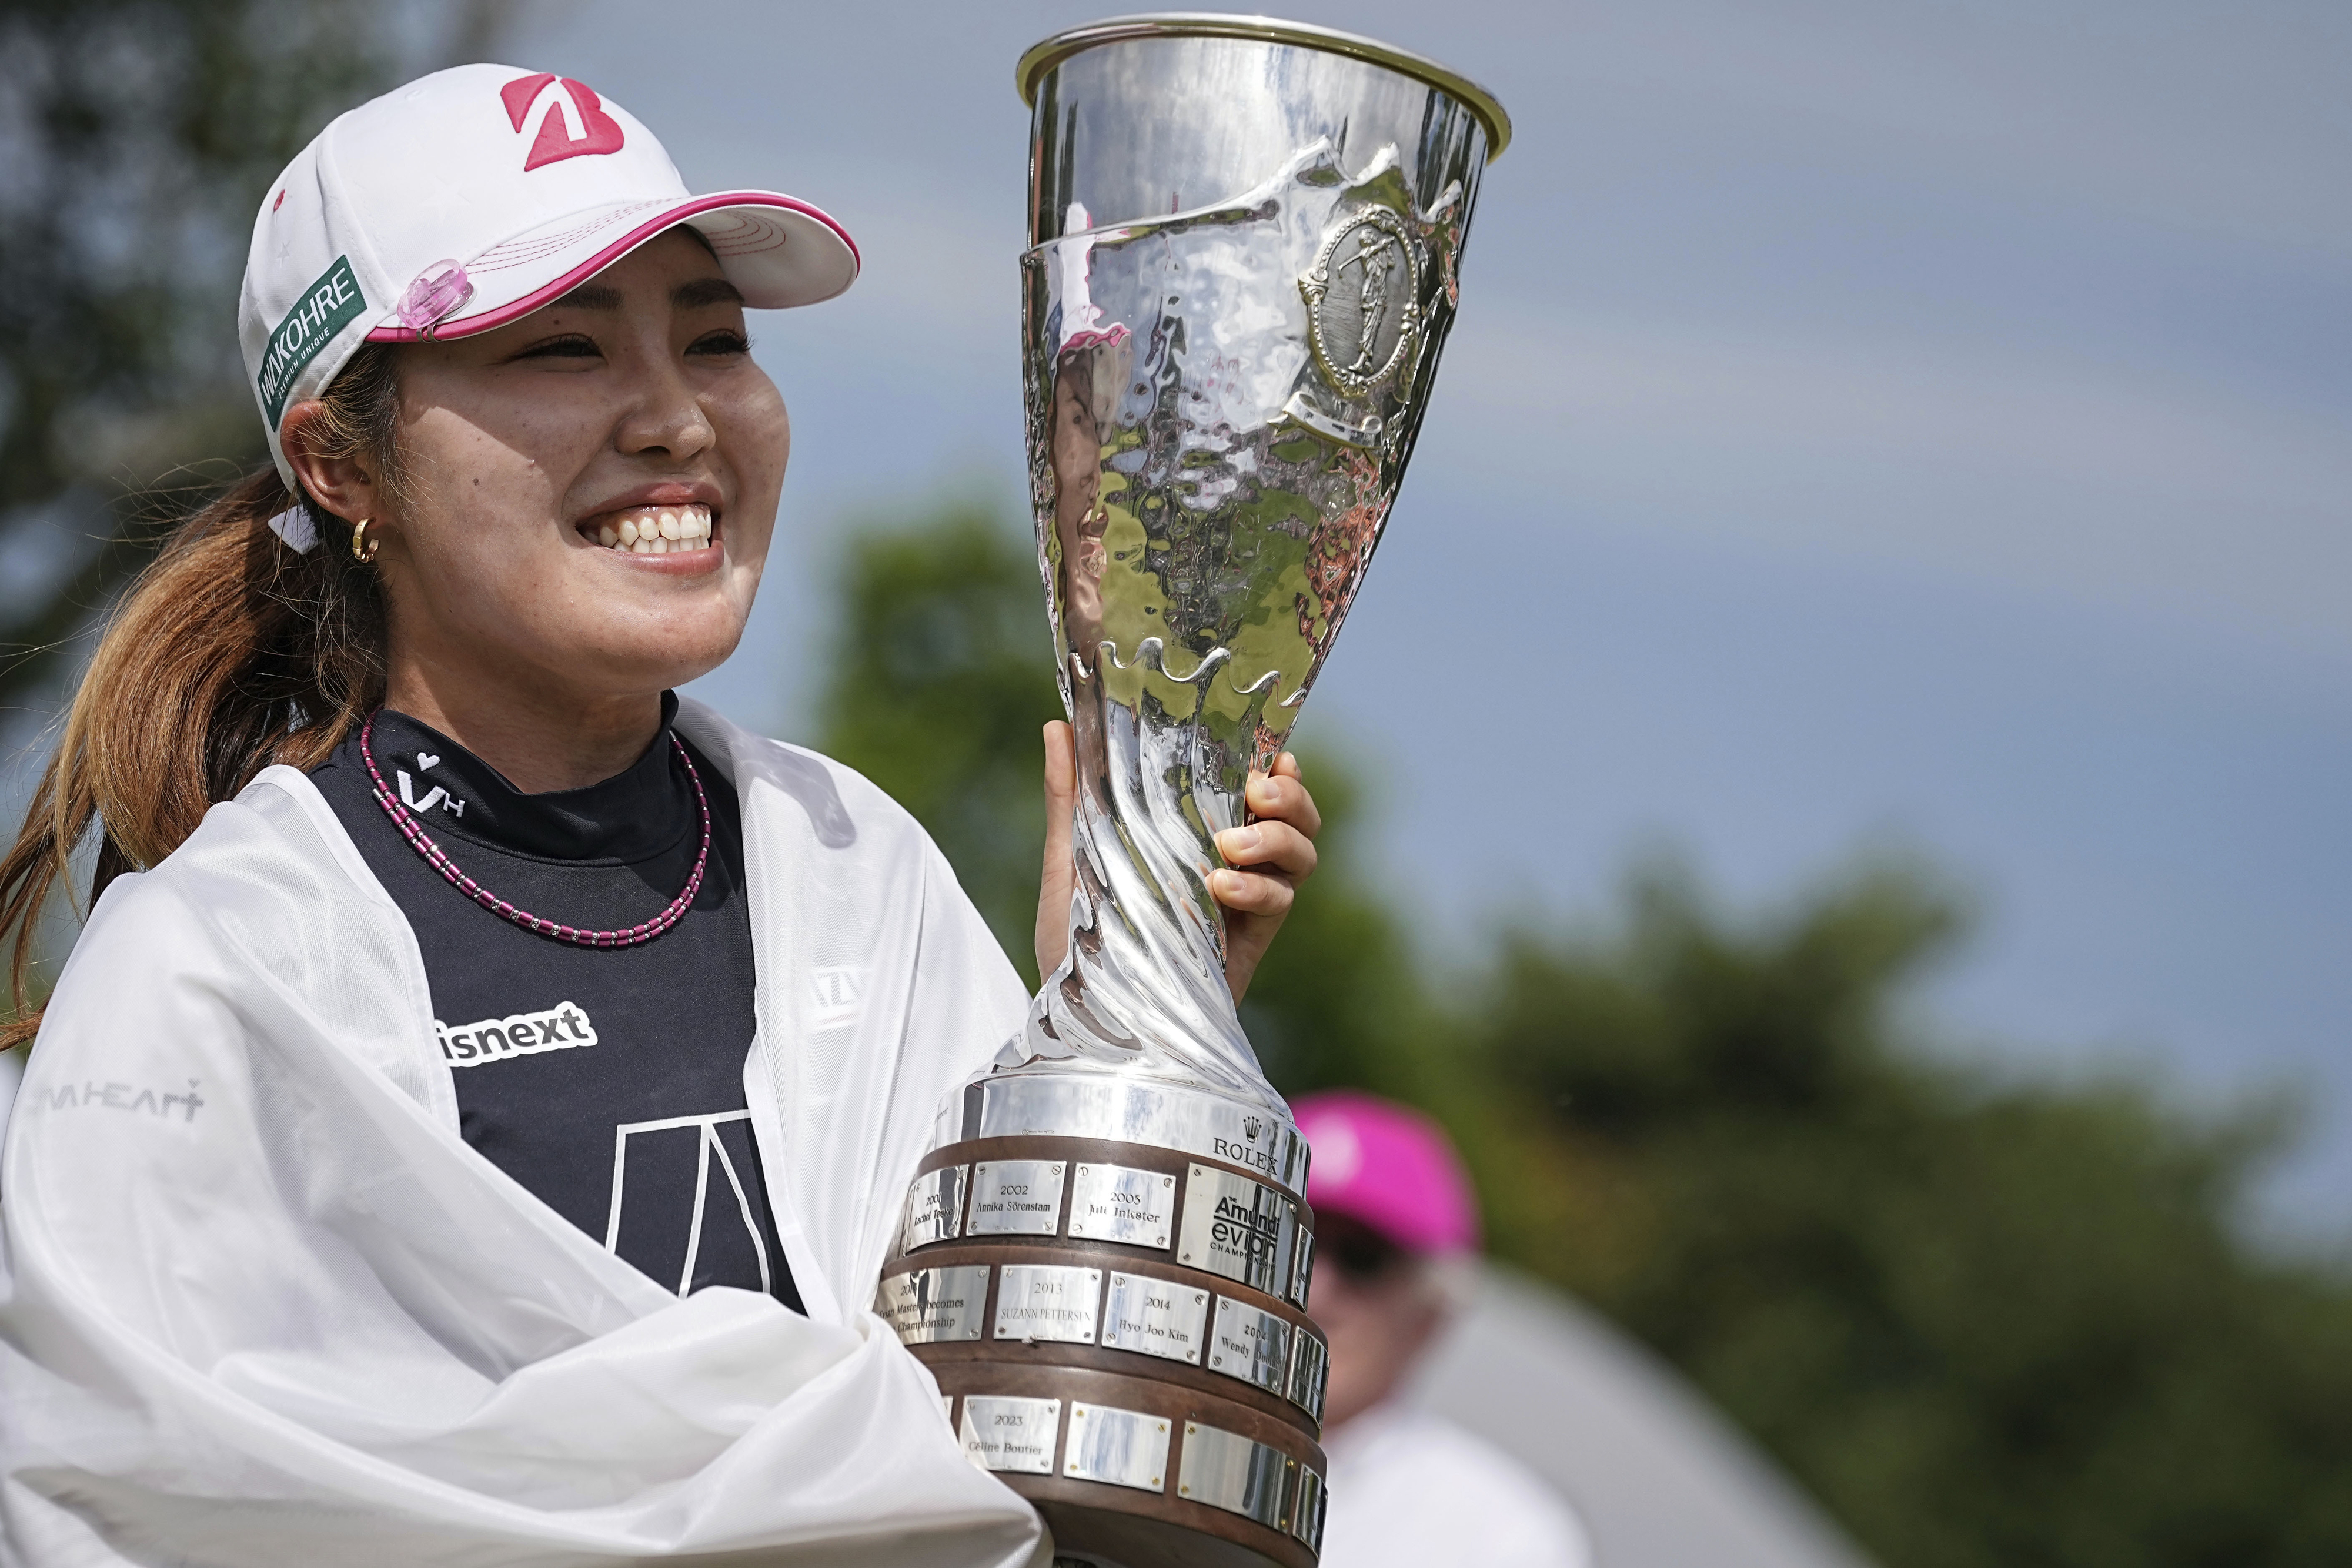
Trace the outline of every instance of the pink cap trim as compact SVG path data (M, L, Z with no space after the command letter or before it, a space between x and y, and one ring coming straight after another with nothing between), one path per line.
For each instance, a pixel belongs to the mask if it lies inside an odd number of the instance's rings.
M763 206L786 210L817 221L832 231L850 251L854 277L862 267L862 257L855 240L839 223L816 206L773 192L731 192L692 198L640 225L559 277L511 303L462 320L440 323L430 329L433 339L443 340L473 335L496 329L542 308L654 236L701 213L730 207ZM425 331L387 324L367 333L368 342L410 342L424 339Z

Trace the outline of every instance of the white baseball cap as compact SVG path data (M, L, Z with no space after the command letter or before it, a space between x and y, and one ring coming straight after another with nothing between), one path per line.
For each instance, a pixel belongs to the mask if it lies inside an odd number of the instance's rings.
M291 490L297 483L279 440L285 409L322 392L362 343L452 338L493 329L543 306L669 228L688 223L708 238L725 274L752 308L775 308L821 302L847 289L860 265L847 231L822 210L788 195L758 190L690 194L656 138L635 118L575 79L479 63L436 72L339 116L293 160L265 198L255 225L239 304L239 340L278 471Z

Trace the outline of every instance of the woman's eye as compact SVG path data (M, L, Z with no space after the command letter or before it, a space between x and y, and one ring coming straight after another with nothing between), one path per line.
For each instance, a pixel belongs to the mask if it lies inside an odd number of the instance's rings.
M747 353L751 345L748 336L740 330L723 329L706 333L688 347L688 353L701 355L730 355Z
M531 345L515 355L515 360L558 358L593 358L600 356L600 351L593 339L582 334L567 334Z

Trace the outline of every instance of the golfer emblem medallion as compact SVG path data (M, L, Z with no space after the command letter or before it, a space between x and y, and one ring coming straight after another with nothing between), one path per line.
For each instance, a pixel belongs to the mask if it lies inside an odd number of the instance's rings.
M1328 381L1347 398L1363 399L1391 381L1411 360L1420 333L1422 263L1420 245L1402 218L1384 207L1366 207L1333 228L1299 285L1307 303L1310 345L1317 365Z

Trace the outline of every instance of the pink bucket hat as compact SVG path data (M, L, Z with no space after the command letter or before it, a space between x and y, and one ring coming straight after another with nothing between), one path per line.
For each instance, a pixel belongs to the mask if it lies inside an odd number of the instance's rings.
M1307 1197L1318 1215L1344 1215L1370 1227L1409 1251L1443 1257L1475 1250L1481 1236L1475 1197L1453 1143L1436 1124L1416 1111L1360 1092L1334 1091L1305 1097L1292 1104L1295 1121L1310 1144L1312 1156Z

